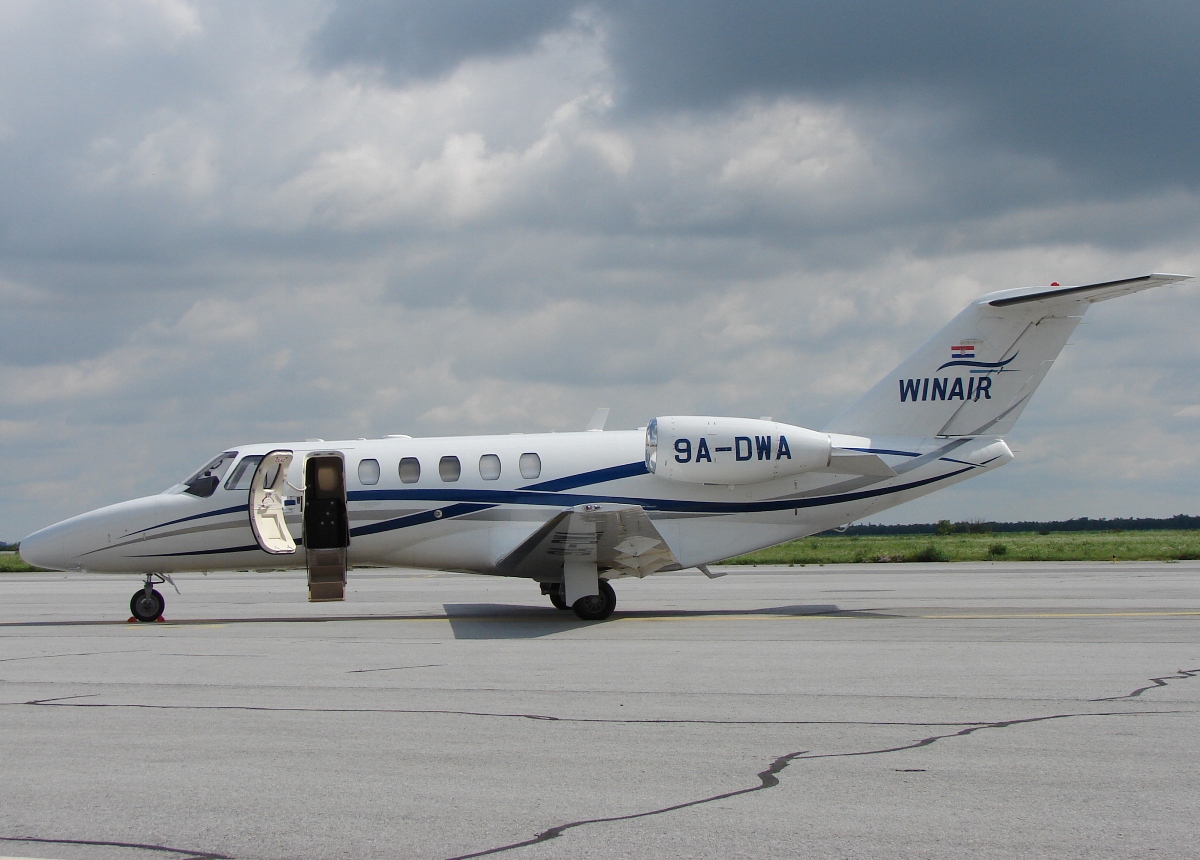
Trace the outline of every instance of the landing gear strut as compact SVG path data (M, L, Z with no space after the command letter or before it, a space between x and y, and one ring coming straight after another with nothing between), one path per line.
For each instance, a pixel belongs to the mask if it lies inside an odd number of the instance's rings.
M552 604L556 609L563 610L567 610L571 608L566 602L562 583L558 582L543 582L541 585L541 590L543 594L548 596Z
M162 582L168 581L166 577L155 574L148 574L145 579L144 587L135 592L130 601L130 610L132 615L137 621L145 623L157 621L162 615L165 607L165 601L161 594L153 587L155 581Z
M597 621L607 619L613 612L616 605L616 598L615 591L606 579L600 578L598 582L599 595L591 595L579 598L572 607L575 613L580 619L588 621Z

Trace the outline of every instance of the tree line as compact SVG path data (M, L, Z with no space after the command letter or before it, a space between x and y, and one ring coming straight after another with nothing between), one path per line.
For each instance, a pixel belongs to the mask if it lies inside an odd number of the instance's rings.
M1178 514L1168 518L1096 518L1082 517L1068 520L999 522L979 520L959 521L941 520L937 522L893 525L865 524L852 525L844 530L830 530L822 534L864 535L949 534L1008 532L1036 532L1040 533L1094 531L1200 530L1200 516Z

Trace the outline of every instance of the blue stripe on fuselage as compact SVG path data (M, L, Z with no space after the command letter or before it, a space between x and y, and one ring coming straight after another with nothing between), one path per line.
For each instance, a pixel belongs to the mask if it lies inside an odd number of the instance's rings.
M882 454L911 457L918 457L923 455L918 453L887 449L853 447L849 447L842 450L848 450L874 454Z
M530 485L524 489L551 492L631 477L647 473L644 461L614 467L610 467ZM134 535L185 522L246 511L248 506L244 503L239 505L191 515L151 526L129 534ZM375 495L389 491L352 491L347 494L348 500L361 501L388 498L400 498L392 495Z
M126 537L185 522L198 519L224 515L227 514L247 511L248 502L240 505L192 515L163 523L130 533Z
M495 507L495 504L455 504L444 508L432 509L401 517L351 529L350 533L351 537L372 534L434 522L446 518L452 518Z
M530 485L525 489L553 492L584 486L648 474L644 460L639 462L601 469Z
M821 497L793 499L779 499L748 502L719 502L661 499L585 494L546 493L532 491L450 490L371 491L370 499L456 502L443 510L443 516L459 516L499 505L514 505L568 507L592 503L636 505L649 512L715 514L764 513L833 505L902 492L956 476L975 469L974 464L963 469L901 485ZM438 519L432 510L353 529L351 535L372 534L430 522Z
M643 462L638 462L579 474L532 485L521 490L442 489L382 490L351 491L347 495L350 501L402 500L450 503L444 507L428 510L351 529L351 536L365 536L459 517L505 504L562 508L591 503L637 505L647 511L667 513L730 514L777 512L804 508L823 507L904 492L954 477L977 468L974 464L940 475L904 484L821 497L765 500L750 502L720 502L662 499L566 493L560 491L647 473ZM256 546L163 554L175 556L219 554L255 550ZM164 525L244 510L243 505L171 521ZM917 456L912 453L879 449L858 449L898 455Z

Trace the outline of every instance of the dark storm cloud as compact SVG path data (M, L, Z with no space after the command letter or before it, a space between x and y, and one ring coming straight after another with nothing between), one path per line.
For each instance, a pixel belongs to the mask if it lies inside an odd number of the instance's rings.
M949 2L882 3L875 2L699 4L683 14L656 3L629 3L616 14L615 56L627 75L630 99L643 107L711 106L738 95L788 93L883 103L895 97L947 104L962 112L968 134L984 145L992 139L1026 153L1048 156L1067 171L1118 184L1198 184L1200 175L1191 140L1200 110L1200 61L1193 38L1200 29L1200 6L1191 3L1023 2L972 4Z
M325 62L378 64L399 80L443 75L470 57L525 50L542 34L565 26L574 8L593 11L605 25L625 110L641 113L666 110L718 108L738 98L791 95L875 108L922 109L950 115L960 147L1010 150L1050 160L1063 173L1094 188L1200 186L1200 161L1194 158L1194 133L1200 109L1200 55L1193 44L1200 29L1200 5L1186 2L1059 2L962 3L928 0L900 4L867 0L799 4L788 0L670 3L623 0L506 3L378 2L339 5L316 38L317 53Z
M398 82L441 76L470 58L497 56L531 48L543 33L566 25L577 3L570 0L444 0L422 3L369 0L365 2L339 3L326 21L316 42L318 62L335 66L343 63L380 65Z

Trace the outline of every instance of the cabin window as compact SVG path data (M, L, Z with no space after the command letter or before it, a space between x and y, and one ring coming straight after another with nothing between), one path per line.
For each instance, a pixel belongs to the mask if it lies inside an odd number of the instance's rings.
M224 452L183 482L186 486L184 492L204 498L211 496L219 484L222 477L229 466L237 456L237 451Z
M485 454L480 457L479 464L479 472L481 477L485 480L496 480L500 477L501 471L501 462L499 456L495 454Z
M443 456L439 463L439 472L441 479L445 482L453 482L458 481L461 475L461 465L459 459L455 456Z
M248 455L240 461L225 484L226 490L249 490L254 472L262 458L262 455Z
M519 468L522 478L529 479L537 479L540 475L542 466L540 456L536 453L523 453L519 460Z
M421 473L421 468L419 460L414 457L405 457L400 460L398 469L401 482L407 484L418 483Z
M358 476L360 484L367 486L374 485L378 483L380 475L380 468L378 460L374 459L362 459L358 465Z

